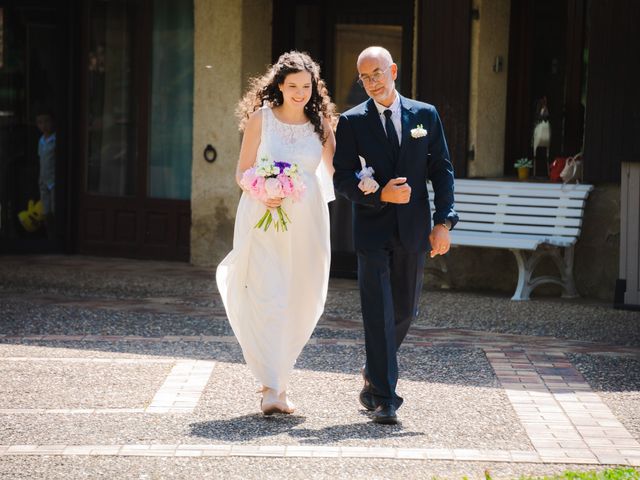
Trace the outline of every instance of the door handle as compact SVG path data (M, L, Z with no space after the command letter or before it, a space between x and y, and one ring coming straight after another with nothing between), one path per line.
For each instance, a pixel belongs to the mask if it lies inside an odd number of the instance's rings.
M208 144L205 148L203 154L205 160L209 163L214 163L217 158L217 152L215 148L210 144Z

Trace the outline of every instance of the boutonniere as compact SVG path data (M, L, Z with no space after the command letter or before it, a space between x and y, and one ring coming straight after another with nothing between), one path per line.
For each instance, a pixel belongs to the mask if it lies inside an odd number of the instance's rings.
M410 131L412 137L415 138L419 138L423 137L427 135L427 130L423 128L423 124L418 124L415 128Z

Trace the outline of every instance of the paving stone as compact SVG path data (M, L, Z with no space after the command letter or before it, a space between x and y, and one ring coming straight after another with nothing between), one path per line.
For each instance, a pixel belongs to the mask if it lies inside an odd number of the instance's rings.
M0 388L8 393L0 401L0 478L142 478L146 477L202 478L212 471L229 478L262 478L286 470L288 478L384 478L387 471L408 478L467 476L482 479L487 467L495 478L551 474L565 468L598 468L608 463L639 465L640 330L636 315L593 302L537 298L530 302L510 302L508 298L470 293L428 291L421 300L420 315L401 350L399 392L405 399L398 426L375 426L357 402L364 351L357 287L353 281L332 279L325 313L299 360L291 379L291 396L298 408L294 415L265 418L259 413L257 389L230 329L213 281L213 270L163 263L59 256L36 259L23 270L24 260L11 257L0 263Z

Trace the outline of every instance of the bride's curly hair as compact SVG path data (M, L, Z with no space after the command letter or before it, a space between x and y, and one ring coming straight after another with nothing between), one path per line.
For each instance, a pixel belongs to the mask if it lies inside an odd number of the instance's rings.
M236 114L240 120L239 127L243 131L250 115L266 103L273 108L283 104L283 96L278 86L283 84L287 75L304 71L311 73L312 87L311 98L305 106L304 110L319 137L324 145L328 134L324 131L323 118L328 118L333 129L335 127L336 119L335 105L331 100L325 83L320 76L320 67L306 52L290 51L281 55L276 63L271 66L264 75L250 79L250 87L236 108Z

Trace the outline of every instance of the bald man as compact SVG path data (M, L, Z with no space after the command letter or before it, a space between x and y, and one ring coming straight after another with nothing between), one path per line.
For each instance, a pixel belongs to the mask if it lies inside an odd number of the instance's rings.
M358 277L365 335L366 363L362 370L364 386L359 396L361 405L372 413L372 421L382 424L397 424L397 411L404 400L395 392L398 378L397 351L416 315L422 286L425 257L445 254L450 248L449 230L455 226L458 217L454 209L454 174L441 121L434 106L403 97L397 92L395 84L398 68L389 52L383 47L373 46L362 51L357 60L359 82L370 98L340 116L336 134L336 141L334 185L337 191L353 202L353 233L358 262ZM361 190L356 173L361 169L360 156L375 170L374 178L382 188ZM435 211L431 218L427 186L428 179L433 183Z

